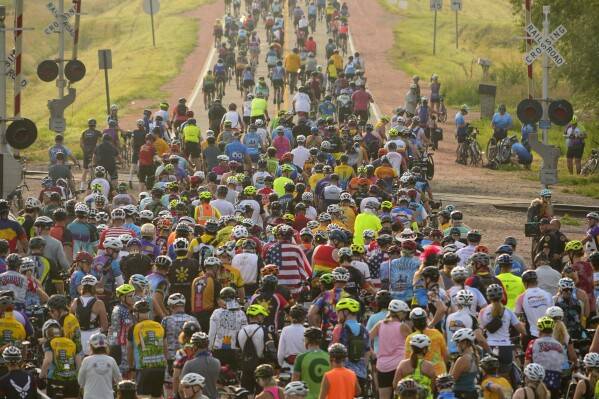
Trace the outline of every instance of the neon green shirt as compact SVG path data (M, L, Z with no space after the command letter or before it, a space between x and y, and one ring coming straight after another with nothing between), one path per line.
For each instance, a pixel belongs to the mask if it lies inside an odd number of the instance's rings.
M517 297L525 291L525 288L521 278L511 273L501 273L496 276L502 283L505 288L507 300L507 306L510 310L514 310Z
M250 116L252 117L256 117L265 115L267 107L267 101L263 98L254 98L251 103L251 111Z
M364 245L364 240L362 234L364 230L371 229L377 232L381 230L382 226L381 222L378 216L368 212L364 212L359 214L356 218L354 224L354 244L360 245Z

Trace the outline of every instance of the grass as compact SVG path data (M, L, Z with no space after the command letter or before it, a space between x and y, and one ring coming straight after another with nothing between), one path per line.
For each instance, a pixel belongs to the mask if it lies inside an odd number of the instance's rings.
M433 14L430 10L428 1L407 1L408 7L404 9L399 7L399 0L378 0L384 7L399 20L394 31L395 43L389 55L391 63L412 76L416 74L426 81L434 72L439 76L443 93L449 105L468 104L476 108L479 104L478 85L482 78L482 69L477 63L477 58L485 58L492 61L488 79L497 85L496 104L506 103L516 125L514 131L519 132L521 126L516 117L516 105L522 99L527 97L526 68L522 60L522 40L517 37L523 35L512 12L512 8L508 0L477 0L473 2L463 2L463 10L459 12L459 49L455 44L455 13L449 9L450 2L444 2L444 9L437 13L437 36L436 55L432 55ZM566 151L562 128L553 126L549 132L549 143L559 147L563 156L559 160L559 184L565 192L599 198L599 175L588 177L568 176L565 157ZM584 121L585 115L579 115L580 125L587 133L584 162L593 147L599 147L599 123ZM510 165L500 166L499 171L517 173L523 178L538 182L538 175L541 164L539 155L535 153L532 169L526 170ZM570 93L566 83L554 74L550 76L550 92L552 98L570 98ZM480 130L478 140L484 150L492 133L488 118L473 122ZM535 96L540 97L541 72L540 63L534 63Z
M84 79L73 85L78 90L75 102L64 111L67 124L65 135L67 145L77 153L80 132L85 129L88 118L96 118L99 122L99 129L104 127L106 104L104 86L104 73L98 69L97 49L112 49L113 68L109 72L111 102L119 105L122 116L136 99L153 98L157 104L165 95L159 88L178 74L185 58L194 49L198 29L196 20L183 14L210 0L162 0L160 11L154 18L157 46L152 48L150 17L143 12L140 1L104 0L100 2L83 2L80 33L79 59L86 65L87 73ZM49 113L46 105L47 101L58 96L55 82L46 83L39 80L36 74L37 64L45 59L57 58L57 35L44 35L44 28L52 19L44 1L26 2L24 14L24 25L35 29L24 33L24 74L29 83L23 92L22 115L33 120L38 125L38 141L24 153L34 159L46 159L46 148L53 142L54 133L48 130ZM12 0L0 0L0 4L6 5L8 14L13 12ZM72 44L67 44L66 59L70 57ZM12 26L12 14L5 19ZM65 8L70 7L70 2L65 0ZM8 90L8 97L12 99L12 90ZM9 114L13 105L9 104Z
M574 218L570 216L570 215L566 213L560 218L560 222L565 225L576 226L580 226L583 224L582 223L579 218Z

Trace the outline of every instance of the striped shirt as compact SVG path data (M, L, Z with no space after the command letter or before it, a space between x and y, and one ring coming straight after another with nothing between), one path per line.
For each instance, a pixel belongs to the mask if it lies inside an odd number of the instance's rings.
M118 238L122 235L124 234L128 234L134 237L136 236L135 232L123 226L121 227L110 227L102 232L101 236L100 237L100 243L99 247L100 249L104 249L103 245L104 241L107 237L114 237Z
M297 245L289 243L277 243L266 250L265 260L265 264L274 264L278 266L279 270L278 275L279 283L288 287L292 293L298 293L300 289L300 284L311 276L312 270L309 262L302 249Z

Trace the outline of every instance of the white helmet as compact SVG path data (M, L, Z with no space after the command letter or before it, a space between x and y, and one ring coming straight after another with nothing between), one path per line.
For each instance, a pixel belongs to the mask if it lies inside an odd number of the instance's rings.
M463 280L467 279L470 275L469 271L464 267L460 266L456 266L451 270L450 274L452 279L455 280Z
M149 193L144 191L145 192L141 192L138 194L138 198L140 202L142 200L145 198L150 197L150 194Z
M181 385L190 386L198 386L198 385L203 388L204 388L205 384L205 379L202 375L195 373L187 373L181 378L180 383Z
M139 215L140 219L151 220L154 218L154 213L150 210L142 210Z
M179 237L174 240L173 244L173 248L175 252L180 251L187 251L189 248L189 242L186 238L182 237Z
M92 275L85 275L81 280L80 284L83 286L85 285L90 286L94 286L96 285L98 281L96 277Z
M172 294L168 297L167 304L169 307L172 306L185 305L186 301L185 297L181 294L179 293L175 293L173 294Z
M327 211L326 212L330 214L337 213L341 212L341 208L336 204L332 204L327 207Z
M121 250L123 247L122 241L119 238L115 237L106 237L103 244L104 248L108 248L116 250Z
M107 348L108 346L108 342L107 338L104 334L100 333L95 333L90 337L89 342L90 346L95 349L100 348Z
M464 306L469 306L473 303L474 295L470 292L464 289L457 292L455 299L456 304Z
M146 223L141 226L141 235L144 236L154 236L155 234L155 227L153 224L149 223Z
M302 201L310 202L313 201L314 197L313 193L311 192L306 192L302 193Z
M524 371L524 375L530 380L534 382L539 382L543 380L545 376L545 369L540 364L534 363L530 363L525 367Z
M351 200L352 198L351 194L347 192L342 192L340 195L340 201Z
M36 268L36 264L33 258L28 257L24 257L22 258L21 259L21 263L19 268L19 272L23 274L27 272L28 271L34 271Z
M363 238L372 239L374 239L376 235L376 233L374 230L370 229L365 229L362 234L363 236Z
M75 213L82 213L87 214L89 213L89 209L87 205L83 203L79 202L77 204L76 202L74 209Z
M111 218L114 219L125 219L126 215L125 211L121 208L115 208L117 209L113 209L111 213Z
M344 267L337 267L332 270L332 274L335 281L340 281L345 282L349 281L350 277L350 274L348 270Z
M140 287L140 288L144 289L148 287L149 287L149 283L148 279L144 276L140 274L135 274L131 276L129 280L129 284Z
M410 312L410 309L408 305L404 301L396 299L392 299L394 300L391 300L388 306L388 310L391 312L395 313L400 312Z
M564 313L561 307L557 306L551 306L546 309L545 315L550 317L553 318L559 317L562 318L564 317Z
M55 328L61 330L61 326L59 322L53 319L49 319L43 324L42 329L42 335L47 338L47 334L49 330Z
M98 234L101 234L104 230L108 229L108 226L105 224L100 224L96 226L96 228L98 232Z
M474 343L475 337L473 330L469 328L462 328L458 330L452 335L452 341L458 343L467 340Z
M96 214L95 219L97 223L108 223L110 217L107 212L101 211Z
M410 339L410 346L413 346L421 349L430 347L431 341L429 337L423 334L414 334Z
M233 228L232 232L232 236L236 239L246 238L249 237L249 233L246 227L239 225Z
M220 259L216 257L212 256L207 258L204 261L204 266L208 267L217 266L221 266L222 263Z
M308 395L309 391L309 390L306 384L302 381L294 381L289 383L285 386L284 391L286 397L293 395L302 396L304 397Z
M127 233L119 235L119 239L120 239L124 247L127 243L134 237L130 234Z
M41 208L41 202L36 198L32 197L28 197L25 201L25 208L31 208L29 209L36 208Z
M599 353L594 352L590 352L585 355L583 361L584 366L590 368L599 368Z
M565 277L560 279L558 285L560 289L574 289L575 285L574 281L570 278Z

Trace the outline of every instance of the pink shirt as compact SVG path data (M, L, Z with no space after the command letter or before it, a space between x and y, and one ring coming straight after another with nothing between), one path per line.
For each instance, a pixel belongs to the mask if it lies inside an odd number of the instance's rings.
M368 110L369 104L372 99L371 94L364 90L359 90L354 92L352 96L352 100L354 105L354 111L364 111Z
M404 359L405 351L405 344L406 336L401 333L401 322L395 321L390 321L386 323L382 321L379 327L378 340L378 350L376 366L377 370L381 372L387 372L394 371L397 367L400 361Z
M289 140L284 136L281 136L277 135L273 140L271 145L277 149L276 156L280 160L284 154L288 152L290 152L291 148Z

